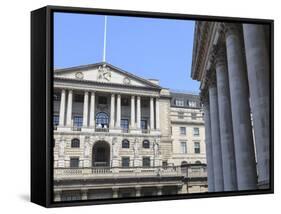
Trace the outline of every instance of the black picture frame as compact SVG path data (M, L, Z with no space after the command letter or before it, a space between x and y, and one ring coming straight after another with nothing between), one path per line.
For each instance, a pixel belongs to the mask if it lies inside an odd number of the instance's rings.
M274 96L274 20L229 17L209 16L166 13L116 10L93 8L66 7L58 6L47 6L31 12L31 202L47 207L56 207L88 205L107 204L135 202L155 201L185 199L198 198L219 197L249 195L274 193ZM52 120L53 68L54 63L53 56L53 12L65 12L90 14L111 15L156 18L194 20L200 20L249 23L258 24L268 24L270 27L270 64L271 74L270 79L271 83L270 94L270 181L270 189L232 192L216 192L200 194L178 195L151 197L113 199L77 201L65 202L53 202L52 198L53 177L53 142L52 135L53 131Z

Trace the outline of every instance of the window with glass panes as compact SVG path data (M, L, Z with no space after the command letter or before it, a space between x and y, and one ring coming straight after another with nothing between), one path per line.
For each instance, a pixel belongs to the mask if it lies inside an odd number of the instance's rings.
M71 157L70 160L70 168L78 168L79 166L79 157Z
M130 165L130 158L128 157L122 157L122 167L129 167Z
M187 152L187 146L186 142L182 142L180 143L181 147L181 152L182 154L186 154Z
M59 115L53 115L53 124L54 126L58 126L59 124Z
M180 127L180 134L182 135L186 135L186 127Z
M150 142L148 140L144 140L143 143L143 148L149 148L150 146Z
M194 142L194 153L198 154L199 152L200 154L200 142Z
M150 157L143 157L143 167L150 167Z
M184 106L184 100L180 99L176 99L175 101L175 105L178 106Z
M129 126L129 120L127 119L121 119L121 128L124 130L128 130Z
M146 130L147 130L147 120L141 120L141 129Z
M77 115L78 116L74 116L73 119L73 123L74 127L78 127L81 128L83 124L83 116Z
M122 148L129 148L129 140L125 139L122 141Z
M80 146L80 140L76 138L75 138L71 140L71 148L79 148Z
M193 135L195 136L199 136L199 128L198 127L194 127L193 130Z

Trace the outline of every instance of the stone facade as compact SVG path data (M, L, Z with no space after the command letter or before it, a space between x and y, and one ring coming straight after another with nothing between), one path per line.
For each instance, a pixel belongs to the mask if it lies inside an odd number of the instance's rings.
M196 106L192 107L187 106L181 107L171 104L174 95L167 89L160 87L157 81L143 79L106 63L99 63L90 65L54 70L54 98L53 106L54 138L54 200L79 200L124 197L132 197L152 195L175 194L193 192L205 192L207 186L206 182L204 136L204 123L200 104L197 96L192 95L196 102ZM187 151L179 153L179 143L183 139L187 144ZM179 111L185 114L183 119L176 119L174 115ZM180 126L186 127L186 136L179 135ZM191 120L191 112L196 113ZM196 128L196 135L192 134L194 128ZM194 147L196 143L196 154Z
M270 184L270 165L269 149L270 145L269 124L270 117L269 108L270 91L269 87L270 83L269 51L270 43L268 35L269 31L268 25L228 23L196 21L191 77L196 80L200 81L201 97L204 106L206 129L206 144L208 169L208 185L209 191L225 191L250 190L268 188Z

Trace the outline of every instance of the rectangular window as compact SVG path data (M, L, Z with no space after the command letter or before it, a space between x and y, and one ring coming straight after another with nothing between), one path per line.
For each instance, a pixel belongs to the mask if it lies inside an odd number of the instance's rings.
M129 125L129 120L127 119L121 119L121 128L126 131L128 131Z
M121 98L121 105L124 106L129 106L129 98L125 97L126 98Z
M61 95L58 93L54 93L53 96L53 101L60 101L61 99Z
M184 119L184 112L178 112L178 118L180 119Z
M187 146L186 142L182 142L180 143L181 145L181 152L182 154L186 154L187 152Z
M188 106L191 107L196 107L196 102L194 101L188 101Z
M186 135L186 127L180 127L180 134L182 135Z
M196 120L197 114L193 112L191 114L191 118L192 120Z
M141 129L146 130L147 130L147 120L141 120Z
M199 128L195 127L193 129L193 135L195 136L199 136L200 132L199 134Z
M101 104L106 105L107 103L107 97L101 96L99 96L98 99L98 104Z
M184 100L180 99L176 99L175 102L176 106L184 106Z
M194 142L194 153L199 154L200 152L200 143L198 142Z
M83 116L74 116L73 119L73 126L76 127L81 128L83 124Z
M122 167L129 167L130 165L130 158L128 157L122 157Z
M70 160L70 168L78 168L79 166L79 157L71 157Z
M58 126L59 124L59 115L53 115L53 126Z
M74 102L83 103L84 101L84 95L80 94L74 94L74 100L73 98Z
M143 157L143 167L150 167L150 157Z

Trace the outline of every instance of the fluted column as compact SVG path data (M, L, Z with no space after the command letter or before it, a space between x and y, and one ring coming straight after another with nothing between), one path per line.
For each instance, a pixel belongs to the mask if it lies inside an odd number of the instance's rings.
M115 94L111 94L111 104L110 109L111 107L110 114L110 128L114 128L115 120Z
M152 96L150 99L150 129L152 129L153 131L154 127L154 99Z
M209 101L208 97L206 97L204 103L204 111L205 129L205 138L206 152L207 166L208 188L208 192L213 192L215 191L214 180L214 170L213 161L212 142L211 127L210 114Z
M59 126L64 126L65 116L65 107L66 97L66 93L65 89L62 89L61 94L60 108L59 119Z
M139 96L137 96L137 128L140 129L141 127L141 97Z
M83 127L87 127L88 125L88 105L89 101L87 100L89 100L88 95L89 97L89 93L90 92L86 91L84 93L84 98L83 113Z
M225 24L226 47L229 77L229 83L233 126L233 130L235 150L235 154L237 173L237 180L238 190L244 190L257 189L257 178L254 148L250 115L249 97L247 72L245 60L243 40L242 29L241 25L228 23L229 24Z
M218 102L217 89L215 80L212 80L212 82L209 87L209 91L210 111L211 124L212 144L213 159L214 175L215 192L223 191L224 189L223 173L222 160L221 146L220 139L219 117L218 108Z
M155 106L156 114L156 129L159 130L160 130L160 111L159 102L159 98L156 98Z
M67 112L66 125L70 127L72 124L72 103L73 91L71 90L69 90L68 93L67 109Z
M116 128L120 128L121 118L121 96L119 93L117 96L117 109L116 124Z
M258 181L261 186L268 187L269 182L270 166L269 148L270 140L269 136L270 136L269 130L270 124L269 122L270 118L270 109L269 111L270 103L270 72L269 55L267 40L266 35L269 31L269 30L262 25L254 24L243 24L244 39L246 56L247 64L248 78L251 103L251 107L253 119L253 124L255 132L255 139L257 158ZM266 33L265 28L268 31Z
M218 103L219 111L220 133L221 149L222 155L224 186L224 191L233 191L237 190L236 168L234 147L233 130L232 122L231 109L230 97L229 88L228 73L227 69L226 62L225 44L220 44L216 52L215 58L215 62L217 85Z
M131 118L131 125L130 123L131 127L131 128L135 128L135 96L131 96L131 115L130 120Z
M91 128L92 126L94 129L95 125L95 92L91 92L90 108L90 121L89 123Z

